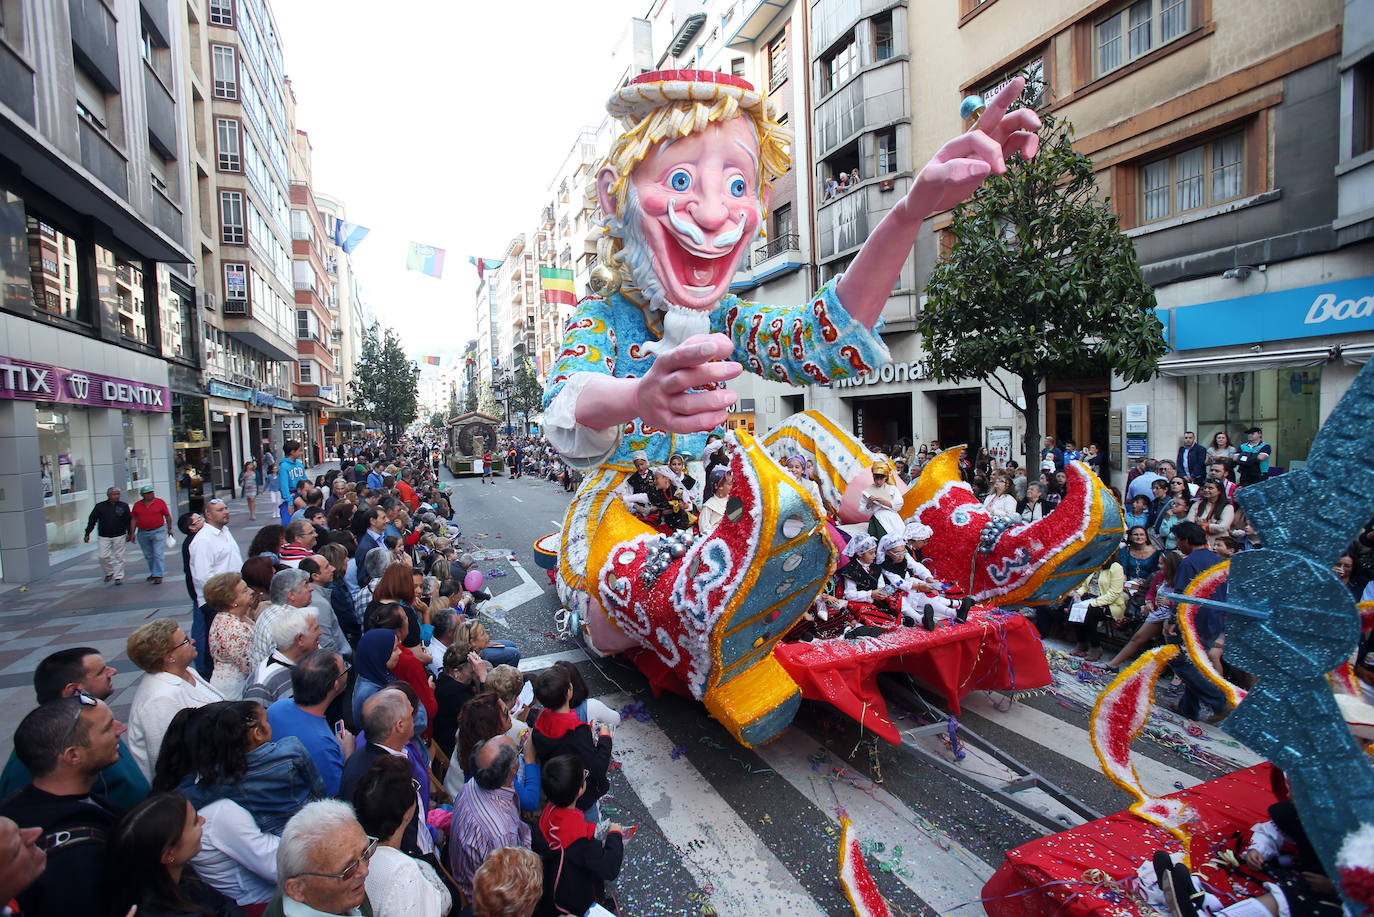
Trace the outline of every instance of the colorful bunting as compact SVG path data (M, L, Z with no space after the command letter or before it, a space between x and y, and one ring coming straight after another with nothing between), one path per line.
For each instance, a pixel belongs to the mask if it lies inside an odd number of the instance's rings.
M420 272L436 278L441 278L445 254L445 250L418 243L410 242L406 263L406 269Z
M547 267L540 267L541 285L543 289L545 303L554 303L572 305L576 305L576 299L573 280L574 274L572 270Z

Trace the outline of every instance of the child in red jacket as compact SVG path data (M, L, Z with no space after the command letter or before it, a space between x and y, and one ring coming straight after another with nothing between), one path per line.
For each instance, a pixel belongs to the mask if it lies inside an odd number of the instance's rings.
M583 722L572 708L573 686L567 671L555 665L536 676L534 683L535 697L544 708L535 721L532 731L532 739L538 760L541 766L557 756L571 754L579 756L588 772L585 789L576 801L576 807L586 814L609 789L607 774L612 752L612 740L609 727L603 725L598 728L599 736L595 738L589 725ZM587 821L596 822L595 812L587 815Z

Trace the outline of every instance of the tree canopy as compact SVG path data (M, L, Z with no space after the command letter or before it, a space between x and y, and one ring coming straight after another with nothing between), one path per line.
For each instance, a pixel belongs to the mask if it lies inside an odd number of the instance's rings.
M370 426L382 428L393 441L418 416L418 366L406 357L398 337L391 328L383 328L375 320L364 334L353 380L349 383L349 405L365 417Z
M1159 358L1167 351L1152 289L1142 279L1133 243L1120 231L1118 218L1098 190L1091 158L1072 149L1072 125L1043 110L1039 155L1028 161L1016 155L1003 176L992 176L953 213L951 251L933 270L918 328L923 337L927 370L936 381L978 379L1021 412L1027 423L1027 456L1039 456L1040 400L1047 378L1111 374L1130 383L1150 380L1156 374ZM1017 107L1041 96L1043 86L1028 86ZM1010 391L999 371L1019 377L1020 392Z

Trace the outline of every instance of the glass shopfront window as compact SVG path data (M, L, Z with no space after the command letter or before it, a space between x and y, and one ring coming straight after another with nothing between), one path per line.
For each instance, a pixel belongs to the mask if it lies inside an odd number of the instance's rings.
M152 439L148 414L141 412L121 411L127 476L125 488L125 492L130 500L136 499L139 492L138 488L145 484L154 484L151 453Z
M1320 399L1321 367L1285 368L1246 372L1226 373L1189 377L1187 381L1188 399L1199 443L1210 445L1216 432L1225 431L1236 446L1246 441L1245 430L1254 426L1262 428L1264 440L1274 446L1269 465L1292 471L1295 462L1305 463L1312 442L1320 425Z
M92 488L91 449L87 411L66 405L39 403L37 407L37 428L39 445L42 497L44 506L48 549L50 555L81 544L86 520L93 505Z

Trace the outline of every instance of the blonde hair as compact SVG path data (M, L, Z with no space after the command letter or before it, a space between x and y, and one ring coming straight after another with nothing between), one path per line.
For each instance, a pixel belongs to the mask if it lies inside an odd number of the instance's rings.
M648 116L638 119L621 119L626 129L616 140L606 157L593 172L587 190L587 198L592 208L599 209L598 177L602 170L609 168L616 174L609 191L615 202L615 214L601 214L606 223L624 214L629 188L629 177L634 168L647 157L655 145L666 139L679 139L705 130L713 124L722 124L738 117L746 118L754 130L759 146L759 172L756 183L760 194L774 180L786 174L791 164L791 130L774 119L765 104L762 118L745 112L733 96L725 95L712 103L684 101L676 101L657 108ZM622 276L627 282L631 272L621 259L622 240L611 232L609 225L605 225L598 246L598 259L603 265L618 266Z
M126 655L143 671L153 673L161 671L165 668L164 659L174 648L173 637L180 625L172 618L161 618L149 622L135 629L128 638L126 644Z

